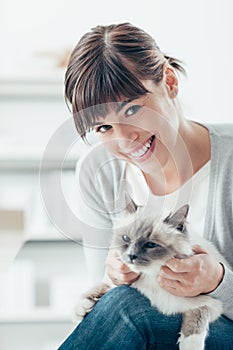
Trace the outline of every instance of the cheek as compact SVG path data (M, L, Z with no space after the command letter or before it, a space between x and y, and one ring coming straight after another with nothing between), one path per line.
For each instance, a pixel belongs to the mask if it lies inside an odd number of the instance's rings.
M151 259L155 261L158 260L168 258L170 257L169 251L168 253L167 249L160 247L162 248L157 248L157 249L151 252L150 257Z
M118 154L118 149L116 141L115 143L113 142L106 142L105 141L104 146L110 153L118 155L116 154Z
M176 125L172 125L168 123L164 123L164 125L158 130L157 139L156 157L157 157L161 165L165 162L167 158L175 158L175 154L174 153L178 138L178 126Z
M106 149L112 154L118 157L119 157L124 160L131 161L122 151L122 147L119 146L119 139L110 139L112 140L108 139L107 141L107 136L106 138L102 138L102 140L100 140L102 143L105 149Z
M103 135L98 137L99 141L103 144L104 148L106 148L110 153L118 155L118 144L117 140L113 140L109 137L107 135Z
M164 144L164 143L159 140L161 139L157 139L156 147L154 153L154 166L156 165L155 171L156 170L162 179L163 177L165 182L163 169L172 155L171 152L170 153L168 149Z
M153 130L157 131L158 137L165 147L169 148L174 145L177 138L179 126L179 117L176 109L170 101L165 100L163 104L159 103L152 105L150 111L148 110L147 116L148 124Z

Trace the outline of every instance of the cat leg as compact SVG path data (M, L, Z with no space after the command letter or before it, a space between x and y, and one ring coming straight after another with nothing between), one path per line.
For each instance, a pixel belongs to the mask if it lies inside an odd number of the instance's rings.
M92 310L95 305L99 300L106 292L112 288L107 284L103 282L102 282L89 290L83 294L80 300L76 306L74 310L73 318L73 322L81 322L84 317Z
M179 350L204 350L204 345L208 330L210 314L209 306L203 306L196 309L194 309L187 311L183 314L182 326L179 341L178 339L179 345Z

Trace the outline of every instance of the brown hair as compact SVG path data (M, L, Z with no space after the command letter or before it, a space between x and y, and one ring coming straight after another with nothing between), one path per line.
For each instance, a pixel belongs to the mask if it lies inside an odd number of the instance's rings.
M164 55L160 50L155 41L151 36L141 29L136 27L129 23L124 23L115 25L99 26L94 28L89 32L83 35L71 54L65 77L65 94L66 100L70 102L72 106L72 111L77 130L81 137L85 138L86 132L90 130L100 116L105 117L112 102L113 107L117 102L135 99L150 92L142 84L141 80L152 80L158 85L162 79L164 63L167 63L180 72L185 73L180 61L171 57Z

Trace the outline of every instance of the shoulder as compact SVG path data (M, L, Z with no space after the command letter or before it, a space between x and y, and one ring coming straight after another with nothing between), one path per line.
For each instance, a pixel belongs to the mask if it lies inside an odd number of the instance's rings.
M233 180L232 173L233 175L233 170L232 166L233 162L233 124L213 124L207 126L210 132L211 150L212 173L218 176L218 180L221 178L228 181L220 181L219 186L223 184L227 185L231 184L232 187Z
M224 140L224 139L228 140L232 140L233 138L233 122L232 124L228 123L230 124L207 124L205 125L208 129L210 133L210 135L213 135Z
M210 124L208 125L204 125L208 128L210 136L211 148L212 155L216 157L221 159L221 162L225 161L229 161L229 159L232 159L233 155L233 124Z

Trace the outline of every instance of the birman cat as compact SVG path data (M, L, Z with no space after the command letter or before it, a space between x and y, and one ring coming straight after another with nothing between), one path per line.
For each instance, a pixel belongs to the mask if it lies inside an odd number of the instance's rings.
M207 295L200 295L193 297L182 297L174 295L161 288L157 280L157 276L161 268L167 260L174 257L181 258L185 258L194 255L192 248L195 244L199 244L208 252L214 255L218 261L227 265L225 260L213 245L213 244L201 237L188 234L186 218L190 207L186 204L173 214L171 214L163 220L155 220L152 216L143 218L134 214L128 214L125 218L120 220L121 225L119 227L119 221L115 224L112 242L112 247L118 250L119 255L125 264L129 266L131 270L140 273L140 276L131 286L135 288L148 298L152 305L163 313L167 315L182 313L182 323L179 340L179 350L203 350L205 341L207 335L209 323L215 321L220 315L222 311L222 305L220 301ZM110 289L116 287L112 284L103 282L84 294L75 310L75 315L76 321L82 320L88 312L89 313L99 299Z

